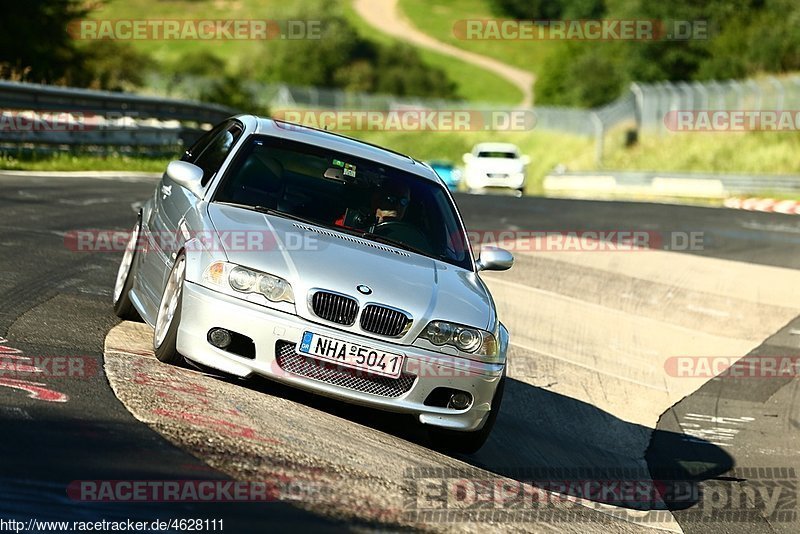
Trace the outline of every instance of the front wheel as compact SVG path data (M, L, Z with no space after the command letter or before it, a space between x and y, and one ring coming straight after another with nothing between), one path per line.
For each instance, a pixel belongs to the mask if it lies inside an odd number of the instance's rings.
M180 364L184 358L178 353L176 346L178 330L180 323L182 300L182 292L185 275L186 264L185 257L182 253L177 258L170 273L159 307L154 332L154 354L159 361L170 364Z
M466 454L471 454L477 452L484 444L491 433L496 421L501 405L506 378L505 369L492 399L490 413L483 427L479 430L469 432L465 432L434 428L429 429L429 434L434 447L449 452L454 452Z
M133 286L135 278L135 268L139 236L141 228L141 222L138 220L131 233L131 236L126 246L118 271L114 288L113 299L114 313L122 319L134 321L142 321L131 300L130 301L129 293Z

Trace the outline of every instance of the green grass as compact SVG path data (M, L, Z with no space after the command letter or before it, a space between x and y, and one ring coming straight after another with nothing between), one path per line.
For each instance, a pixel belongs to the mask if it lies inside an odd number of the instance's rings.
M44 171L121 171L144 172L163 172L167 164L172 158L151 158L114 155L105 156L89 155L56 154L51 156L35 156L17 157L6 154L0 154L0 169L9 170Z
M402 10L415 26L425 33L439 40L466 50L488 56L521 69L535 73L539 71L545 59L559 43L552 41L492 40L468 40L457 37L454 31L454 25L458 20L498 18L491 10L487 0L400 0L399 5Z
M516 86L492 73L447 55L443 55L423 48L416 48L424 61L430 65L444 70L450 79L456 83L459 96L469 101L506 104L517 104L522 98L522 93ZM343 3L343 12L361 35L384 44L390 45L399 41L391 36L379 32L365 21L359 17L349 0Z
M797 156L800 151L800 132L714 132L668 133L661 136L657 134L645 134L636 145L628 149L623 146L623 130L615 130L607 136L603 167L611 169L675 171L727 172L745 174L800 174ZM593 153L587 153L574 160L570 168L576 170L592 170L595 166Z
M232 2L212 0L176 0L155 2L151 0L110 0L90 15L94 19L102 20L139 19L271 19L280 20L288 18L296 9L295 3L275 0L239 0ZM149 55L160 64L167 66L174 64L189 51L207 50L228 62L229 73L233 74L242 69L253 72L253 77L257 77L257 69L266 67L259 64L257 58L267 56L270 51L270 42L246 40L193 41L187 40L133 40L127 41L138 51ZM521 92L513 85L482 69L447 56L423 49L418 50L426 63L444 70L450 79L457 84L459 96L470 101L510 104L518 102L522 97ZM348 0L341 3L342 12L354 26L358 33L372 40L389 44L397 41L391 37L378 32L359 17ZM303 4L311 7L322 4L322 0L304 0Z
M210 0L178 0L164 1L142 0L110 0L91 12L90 18L101 20L182 19L279 19L284 18L291 8L291 3L274 0L238 0L234 2L226 2ZM232 73L242 66L244 60L268 53L263 41L243 40L144 40L122 41L132 45L137 51L151 55L154 60L165 65L173 64L188 52L200 49L207 49L228 62Z

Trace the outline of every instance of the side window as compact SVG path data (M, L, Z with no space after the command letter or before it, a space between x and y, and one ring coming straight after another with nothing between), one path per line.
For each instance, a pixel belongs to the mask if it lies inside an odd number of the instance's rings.
M202 184L205 186L211 178L217 172L229 153L232 147L241 135L243 131L242 127L237 123L229 123L227 128L225 128L215 134L205 147L201 147L201 151L197 156L193 163L203 169L204 173Z
M229 122L225 122L204 133L186 150L181 158L182 161L193 163L195 162L197 158L209 144L211 140L229 125Z

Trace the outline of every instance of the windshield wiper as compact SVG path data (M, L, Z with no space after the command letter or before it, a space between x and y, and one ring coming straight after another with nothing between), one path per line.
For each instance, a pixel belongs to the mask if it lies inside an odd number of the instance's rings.
M222 201L216 201L213 203L234 207L246 209L263 213L267 213L271 214L275 212L275 210L266 206L245 204L241 203Z
M425 256L440 259L429 252L412 246L407 243L367 231L335 225L330 227L331 229L365 239L378 242Z
M428 251L423 250L412 246L404 242L369 232L363 232L358 234L360 237L378 242L418 254L432 258L432 254Z
M253 205L224 201L216 201L214 203L256 211L260 213L278 216L281 217L316 226L325 226L325 225L313 220L285 212L272 208L260 205Z

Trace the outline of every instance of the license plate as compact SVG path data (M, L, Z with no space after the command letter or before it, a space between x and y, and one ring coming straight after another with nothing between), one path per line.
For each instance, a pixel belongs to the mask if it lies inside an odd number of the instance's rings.
M395 378L399 377L403 366L404 355L384 351L341 340L331 338L306 331L299 346L299 352L313 357L317 359L334 362L340 365L356 369L364 370L377 375Z

